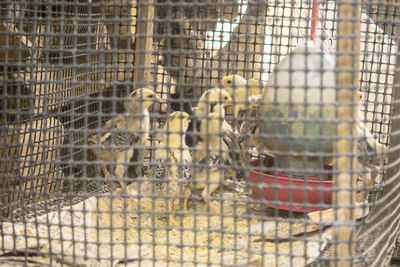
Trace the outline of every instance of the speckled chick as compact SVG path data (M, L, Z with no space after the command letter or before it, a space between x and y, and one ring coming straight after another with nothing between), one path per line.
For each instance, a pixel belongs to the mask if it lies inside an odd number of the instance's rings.
M259 126L261 122L261 116L262 96L253 96L250 100L250 104L245 115L244 116L242 121L239 127L238 140L239 144L247 150L255 147L259 150L262 149L266 151L265 147L261 148L259 144L259 138L260 140L259 131Z
M235 129L239 127L247 112L249 103L253 97L261 95L263 90L264 85L260 82L253 79L247 80L239 75L235 74L233 75L229 75L224 77L220 80L220 84L222 88L228 92L232 96L233 106L233 115L236 120L239 120L238 127L234 127Z
M253 79L246 80L246 79L239 75L235 74L236 75L230 75L223 77L220 82L221 87L233 95L233 112L235 117L234 130L238 132L238 145L241 149L241 160L245 161L245 152L251 151L254 146L265 155L272 156L272 155L266 147L261 148L259 142L260 138L259 133L259 126L261 122L260 115L263 98L262 97L263 90L266 90L262 83Z
M222 131L225 135L230 136L233 134L233 130L230 124L226 122L225 117L225 108L232 105L232 98L230 94L225 90L218 88L214 88L208 90L203 93L199 100L197 107L193 107L193 111L197 119L201 122L205 118L211 113L218 114L222 120ZM196 128L199 130L199 127Z
M195 136L196 140L201 139L201 136L199 136L200 128L201 121L206 118L208 114L213 113L218 113L223 120L222 131L225 136L225 141L231 144L233 139L234 132L231 126L225 119L225 109L231 105L232 105L232 99L229 93L225 90L218 88L214 88L208 90L203 93L199 99L197 107L192 108L193 114L195 115L195 119L193 129Z
M193 162L199 163L194 165L194 182L193 186L198 189L203 189L201 196L205 202L209 205L211 211L215 213L220 213L220 207L211 201L210 196L219 186L224 179L224 170L223 165L230 164L229 159L229 148L223 140L222 126L223 122L221 119L220 114L216 113L210 113L208 117L202 120L200 129L200 133L203 137L201 141L197 144L193 157Z
M115 175L124 191L126 191L126 186L123 180L125 170L125 166L132 158L136 149L143 149L144 143L148 139L150 124L149 113L148 108L156 101L161 101L161 99L152 89L143 88L132 91L129 95L129 100L124 105L126 114L122 114L106 122L101 132L91 137L89 141L91 150L102 162L101 168L106 179L110 179L111 175L107 168L109 162L116 162Z
M187 212L187 204L191 191L191 171L190 173L191 155L189 149L185 142L185 135L190 122L189 113L177 111L170 114L165 126L157 136L157 140L160 141L154 154L155 167L153 170L153 176L163 184L166 185L161 187L165 193L167 193L170 198L168 201L168 208L170 213L169 218L169 226L178 226L174 212L179 208L180 196L184 195L183 210Z

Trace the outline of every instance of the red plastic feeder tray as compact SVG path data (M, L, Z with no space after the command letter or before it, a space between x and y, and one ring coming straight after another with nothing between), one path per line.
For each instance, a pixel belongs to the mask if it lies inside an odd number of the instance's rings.
M252 190L253 198L257 200L261 199L261 190L263 187L263 194L267 207L277 208L283 210L291 210L297 212L308 212L317 211L322 208L317 206L322 203L329 205L332 204L332 187L333 183L331 174L324 174L321 181L318 175L310 177L306 177L306 179L296 179L290 178L288 174L280 173L277 177L272 173L265 173L261 174L258 170L257 172L255 167L259 167L259 160L255 159L250 162L251 169L250 172L250 180L252 184ZM275 188L276 181L281 188ZM279 206L275 205L276 200L279 201ZM332 168L325 167L328 172ZM264 185L260 186L260 181L261 179ZM275 197L277 194L277 200ZM329 207L325 207L326 210Z

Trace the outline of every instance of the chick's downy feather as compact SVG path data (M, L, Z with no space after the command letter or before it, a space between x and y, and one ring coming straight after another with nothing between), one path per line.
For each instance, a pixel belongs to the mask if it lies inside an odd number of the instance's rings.
M203 93L199 99L197 107L194 107L193 109L195 116L201 120L205 118L209 114L213 112L222 112L225 117L225 113L224 109L227 105L231 105L232 98L230 94L226 90L218 88L214 88L208 90ZM215 106L220 103L219 107ZM220 109L222 106L222 110Z
M185 134L190 122L189 115L185 112L176 111L170 114L170 115L164 127L159 134L157 138L160 142L157 146L154 156L155 164L153 175L161 185L161 190L169 196L168 205L170 214L169 219L169 224L172 226L177 226L174 212L178 209L179 205L180 196L183 196L184 200L183 207L186 212L187 208L187 202L191 192L191 173L190 169L191 159L191 155L188 147L185 142Z
M261 96L257 98L255 97L251 98L251 102L246 114L244 116L245 119L243 121L240 125L238 139L240 144L242 144L246 141L249 146L259 148L259 141L258 143L259 135L259 125L261 121L260 117L261 113L262 100Z
M142 88L133 91L129 96L129 100L124 105L126 113L118 116L106 122L101 132L90 137L89 141L91 151L103 162L101 168L106 179L112 177L107 168L107 163L111 161L115 161L116 165L114 173L124 191L126 188L123 177L125 170L125 163L130 161L136 149L144 147L144 143L148 138L149 129L150 125L148 108L153 104L155 100L160 100L159 96L150 89Z
M259 140L260 140L259 133L259 128L261 121L260 114L261 116L261 109L263 102L262 94L265 89L263 84L260 82L252 79L248 80L239 75L230 75L222 78L220 82L222 88L229 92L233 95L233 109L234 119L232 123L234 126L234 130L238 132L237 145L240 149L240 160L245 161L245 153L255 147L262 153L269 156L272 156L266 147L260 147Z
M236 75L229 75L222 78L220 82L222 88L226 90L233 98L233 116L237 119L243 119L243 115L247 109L250 99L254 96L258 96L262 94L263 84L253 79L247 80L240 75L234 74Z
M203 189L201 195L203 199L214 213L219 213L220 209L218 205L216 205L210 200L210 196L219 186L224 179L224 171L223 166L229 162L229 149L223 139L223 135L221 130L222 122L220 115L217 113L211 113L208 117L202 120L200 130L201 135L205 137L196 146L193 160L199 164L195 166L194 175L194 188Z
M201 121L205 118L211 113L218 113L221 118L225 118L225 108L231 104L232 99L229 93L222 89L218 88L214 88L206 91L202 94L196 107L192 109L196 119L197 120L193 121L192 134L196 142L193 143L196 144L199 137L200 127ZM224 120L222 126L223 132L228 136L232 136L233 132L232 127Z

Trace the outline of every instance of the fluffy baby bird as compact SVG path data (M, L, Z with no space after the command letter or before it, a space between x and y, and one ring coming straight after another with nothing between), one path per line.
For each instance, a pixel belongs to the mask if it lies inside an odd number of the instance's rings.
M199 100L197 107L193 107L193 112L195 116L198 121L194 126L194 132L198 133L200 130L200 125L201 121L205 118L211 113L216 113L220 115L220 117L224 119L222 126L222 132L228 136L231 136L233 133L232 127L225 121L225 108L232 105L232 98L230 94L225 90L218 88L214 88L206 91L202 94Z
M365 116L363 111L361 107L365 102L362 92L358 92L359 102L357 109L357 120L355 124L355 133L357 140L357 152L359 155L358 159L361 164L369 168L374 168L384 164L386 153L387 147L383 144L379 143L377 139L371 132L365 124ZM333 165L333 157L328 157L324 160L326 165Z
M149 113L148 108L156 101L163 101L152 89L142 88L133 91L129 95L129 100L124 105L126 113L118 116L106 122L102 132L92 136L89 140L91 150L103 163L101 166L105 179L109 179L111 175L107 168L107 162L114 161L117 163L115 170L115 175L125 193L126 191L126 186L123 180L123 176L125 171L125 164L131 160L136 149L143 146L145 142L148 138L150 125Z
M226 90L218 88L214 88L206 91L202 94L199 100L197 107L192 108L195 115L200 121L207 117L210 113L214 113L219 114L220 117L224 119L222 126L222 132L230 134L232 132L232 128L225 120L225 108L232 105L232 98L230 94Z
M206 91L202 94L199 100L197 107L193 107L193 113L200 121L207 117L208 114L216 112L220 114L220 116L225 117L225 108L232 105L232 98L230 94L226 90L218 88L214 88Z
M159 180L166 182L168 186L161 188L166 191L171 198L168 202L168 207L170 212L169 219L169 226L178 226L176 221L174 212L179 208L179 196L183 194L184 195L183 210L187 212L187 202L191 192L191 174L190 172L191 156L189 149L185 142L185 134L191 120L186 112L177 111L170 114L170 115L162 132L158 134L157 138L160 142L155 152L154 158L156 163L155 170L153 177Z
M195 166L194 175L194 187L198 189L203 189L201 196L205 202L209 205L211 211L215 213L220 213L220 207L216 205L210 200L210 196L219 186L224 179L224 170L220 167L225 164L229 164L229 149L223 140L222 127L223 122L221 119L220 114L216 113L210 113L207 118L203 119L201 123L200 134L204 137L197 145L192 159L200 164L200 166Z
M385 160L385 155L387 147L383 144L379 143L377 139L371 132L364 123L365 119L365 115L361 107L365 102L363 94L364 93L358 92L358 97L359 95L360 102L358 106L358 116L356 126L356 131L357 137L361 137L361 140L358 140L357 149L361 154L368 155L368 157L361 160L369 167L376 167L373 165L383 165Z
M232 106L232 97L226 90L218 88L214 88L208 90L203 93L199 100L197 107L193 108L193 112L199 121L200 122L196 125L196 129L197 135L200 131L200 124L203 119L207 118L207 114L214 113L218 114L222 122L221 128L221 132L223 136L223 140L227 146L230 150L229 156L230 162L241 156L238 152L237 136L231 125L225 120L226 109ZM235 178L238 174L230 169L226 169L225 172L226 177L230 177ZM199 139L203 139L201 133Z
M259 150L262 149L262 153L269 156L272 156L266 147L260 148L259 145L259 128L262 102L263 84L253 79L247 80L239 75L230 75L222 78L220 83L225 90L232 94L234 103L233 106L233 114L235 118L234 129L238 133L237 142L237 146L241 148L240 160L243 162L245 159L245 153L255 147Z
M261 118L262 96L253 96L250 100L250 104L244 117L245 116L239 126L238 135L238 141L241 146L244 146L250 149L255 147L259 150L261 149L259 146L260 133L259 132L259 126L261 122ZM263 150L269 154L264 146Z
M239 113L247 111L246 107L251 97L262 95L262 91L263 85L259 82L253 79L251 79L248 81L240 75L234 74L236 75L229 75L222 78L220 82L222 88L226 90L233 98L234 103L233 106L233 115L238 119L244 116Z

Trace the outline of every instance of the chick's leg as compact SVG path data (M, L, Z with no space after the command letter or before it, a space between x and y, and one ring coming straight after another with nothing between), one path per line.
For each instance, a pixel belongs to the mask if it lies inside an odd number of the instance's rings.
M209 205L210 209L212 212L217 214L220 213L220 207L212 202L208 193L209 190L211 196L212 189L213 190L214 190L219 186L217 185L211 185L207 187L203 190L203 191L201 195L204 201Z
M176 221L175 214L174 214L180 205L180 199L179 197L181 193L181 190L176 190L170 195L175 196L169 202L169 210L171 213L169 217L170 218L169 221L170 226L174 226L174 227L178 226L178 223ZM183 190L184 201L183 202L183 209L186 213L187 209L187 204L189 196L190 196L191 190L189 187L185 187Z
M206 186L201 194L202 197L205 202L209 205L210 209L212 212L217 214L221 212L220 208L219 206L214 204L210 199L211 194L219 187L219 183L221 176L223 179L223 171L222 173L218 172L212 172L209 177L209 181L207 182Z
M170 199L172 200L169 200L168 204L169 212L170 212L169 219L169 226L174 227L178 226L177 222L176 221L174 211L175 213L175 208L174 199Z
M119 182L124 192L126 192L126 186L123 180L123 178L125 171L125 163L129 162L133 155L133 149L129 149L128 151L123 151L119 153L118 154L116 158L117 165L115 169L115 175Z
M175 180L171 180L169 185L168 188L169 195L171 198L169 201L169 213L170 211L169 220L169 225L174 227L178 226L178 225L177 221L176 223L175 212L179 206L179 195L180 193L179 186Z
M102 166L101 164L101 169L104 175L104 177L107 181L111 176L111 175L108 170L106 165L104 163Z
M183 211L186 212L187 212L188 208L188 200L190 196L191 192L191 188L187 186L184 190L183 195L184 193L183 207Z
M124 167L123 163L119 163L116 167L115 172L116 177L118 180L124 192L126 191L126 186L123 180L123 176L125 171L125 165Z
M178 192L174 192L171 196L173 196L173 198L169 200L169 213L170 211L169 220L169 225L172 227L177 227L178 225L177 221L176 220L175 212L179 206L179 197Z

